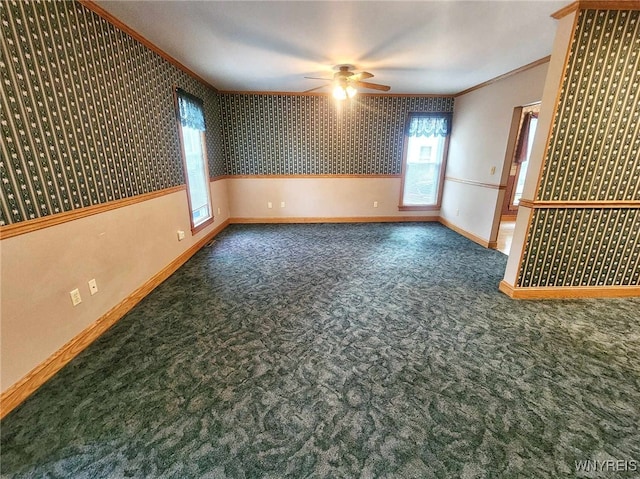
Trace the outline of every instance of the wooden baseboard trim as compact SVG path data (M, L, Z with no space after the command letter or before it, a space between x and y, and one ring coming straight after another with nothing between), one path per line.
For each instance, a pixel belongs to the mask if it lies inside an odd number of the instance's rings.
M286 224L309 223L369 223L392 222L419 222L438 221L440 217L436 216L373 216L371 217L267 217L263 218L247 217L236 217L228 219L230 224Z
M514 298L514 290L513 286L508 283L504 280L503 280L499 283L499 287L498 289L509 297Z
M164 281L214 237L227 227L229 222L225 221L180 255L122 301L69 341L61 348L0 395L0 420L19 405L48 380L94 341L128 312L153 290Z
M591 298L611 298L640 297L640 286L612 286L590 287L539 287L523 288L515 287L502 280L499 285L499 290L514 299L530 299L534 300L547 299L568 299Z
M489 241L479 237L459 227L442 217L440 217L439 222L450 229L472 241L486 248L490 248L495 249L497 246L497 241Z

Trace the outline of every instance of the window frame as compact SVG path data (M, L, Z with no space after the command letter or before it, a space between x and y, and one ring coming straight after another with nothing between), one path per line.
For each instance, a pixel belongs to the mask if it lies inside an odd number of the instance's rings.
M444 137L444 141L437 188L436 203L429 205L404 205L404 193L407 169L407 159L409 136L407 133L409 126L413 118L423 116L447 116L450 122L452 121L452 113L448 112L412 112L408 114L403 132L404 137L403 142L401 176L401 184L398 211L435 211L441 209L442 200L446 166L447 162L451 132L451 122L449 129L449 133Z
M518 181L521 173L523 163L516 163L516 169L515 176L512 188L509 195L509 199L508 210L517 213L519 205L514 204ZM522 107L520 122L518 129L518 133L512 157L511 165L513 166L517 152L517 146L523 133L522 129L524 117L524 115L534 110L532 110ZM536 132L531 136L531 122L529 125L528 137L531 143L535 137ZM528 163L531 155L532 149L527 146L527 159L526 163ZM536 122L536 130L537 132L538 117L533 117L530 121L531 121L535 118ZM540 103L536 104L540 106Z
M179 94L184 94L198 101L202 106L204 116L204 102L199 98L185 91L174 85L173 92L180 149L180 154L182 159L183 169L185 177L185 187L187 195L187 200L191 232L194 235L208 226L214 223L215 219L210 188L210 178L208 166L208 156L206 144L206 131L200 131L200 139L202 151L202 157L204 173L207 185L206 189L207 199L210 215L209 217L196 225L193 216L193 208L190 189L189 188L189 177L184 138L183 128L180 115L179 100L178 98Z

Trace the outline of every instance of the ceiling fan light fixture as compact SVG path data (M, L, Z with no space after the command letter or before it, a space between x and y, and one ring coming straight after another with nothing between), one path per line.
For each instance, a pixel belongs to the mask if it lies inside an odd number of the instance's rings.
M333 92L333 97L340 101L352 98L357 94L357 90L353 87L349 85L345 86L339 84L334 87Z
M372 89L386 92L390 90L391 86L361 81L364 79L369 79L375 76L371 73L364 71L354 74L352 65L338 65L333 69L338 70L334 73L332 78L316 77L305 77L306 79L321 80L329 82L326 86L332 88L332 95L336 100L341 101L353 98L359 92L358 88L363 89ZM315 91L326 87L323 85L304 91L307 92Z
M338 100L346 100L348 96L347 90L342 86L340 85L336 85L333 90L333 97Z
M357 91L355 88L349 85L345 89L346 95L349 97L347 98L352 98L356 95Z

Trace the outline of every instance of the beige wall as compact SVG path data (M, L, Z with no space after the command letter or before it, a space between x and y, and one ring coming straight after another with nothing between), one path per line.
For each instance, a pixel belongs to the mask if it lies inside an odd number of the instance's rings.
M540 171L542 167L543 159L554 112L556 99L562 78L566 54L571 38L576 13L572 13L559 20L550 63L545 81L541 107L536 134L532 148L523 193L523 199L534 199ZM511 253L508 260L504 280L511 285L515 285L521 258L526 238L526 231L529 223L530 209L520 206L511 246Z
M438 216L438 212L404 212L398 211L401 178L334 178L232 178L228 180L229 200L232 218L316 218L394 216ZM267 202L272 202L272 210L267 207ZM286 202L284 209L280 206L282 201ZM378 202L378 208L373 207L374 201Z
M509 165L505 165L505 156L512 117L514 108L541 100L548 62L456 98L454 106L453 126L450 144L446 175L453 178L491 185L505 184ZM496 188L446 181L441 211L441 216L458 227L488 241L497 232L496 207L501 204L504 193ZM495 174L490 172L495 166Z
M225 180L211 182L212 199L214 211L221 210L213 225L195 235L191 236L186 194L184 190L157 198L7 239L1 240L1 312L2 320L0 385L3 392L148 280L197 241L228 218L229 212ZM78 287L83 302L74 308L68 292ZM96 279L99 290L94 296L90 295L87 283L92 278ZM177 230L186 231L186 239L178 242Z
M490 188L451 181L446 181L445 184L441 216L458 227L488 242L490 238L493 222L493 211L489 211L504 197L504 192L494 188Z

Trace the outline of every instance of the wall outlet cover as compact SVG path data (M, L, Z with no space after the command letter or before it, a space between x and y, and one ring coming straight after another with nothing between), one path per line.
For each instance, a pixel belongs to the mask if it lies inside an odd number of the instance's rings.
M82 302L81 296L79 290L76 288L70 292L70 294L73 306L76 306Z

